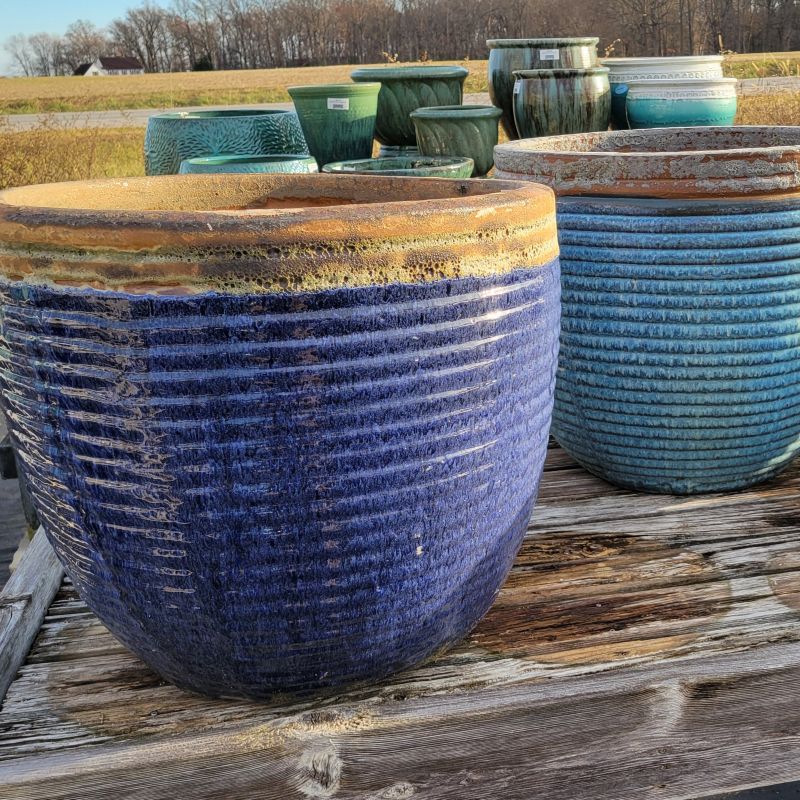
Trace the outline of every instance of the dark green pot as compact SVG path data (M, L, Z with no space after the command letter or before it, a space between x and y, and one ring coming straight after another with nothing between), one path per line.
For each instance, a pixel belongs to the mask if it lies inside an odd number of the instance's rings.
M227 155L209 156L186 159L182 162L179 170L180 174L258 173L316 173L318 169L316 161L312 156L297 154L276 154L274 155Z
M321 167L330 162L371 157L372 152L378 97L381 86L378 82L289 87L288 91L293 101L310 151Z
M520 139L514 121L513 110L514 72L520 70L566 68L591 68L597 64L597 45L600 39L593 37L567 38L492 39L487 41L490 52L488 67L489 79L489 91L492 103L503 110L502 123L509 139Z
M463 99L463 84L470 71L460 66L404 66L398 67L362 68L351 73L351 78L356 82L373 81L381 83L378 106L375 137L383 145L412 147L416 145L416 136L413 124L410 119L411 112L422 107L460 105Z
M498 141L498 126L502 110L493 106L464 105L421 108L411 113L411 117L415 126L418 144L421 154L431 156L459 156L472 158L475 164L473 176L486 175L493 166L493 149Z
M516 128L521 138L600 131L608 130L611 110L611 92L608 76L609 70L603 66L588 69L526 70L515 72L516 82L514 89L514 115Z
M439 157L417 155L367 159L329 163L323 167L323 173L376 174L404 177L434 177L460 179L471 177L474 167L473 159L464 157Z

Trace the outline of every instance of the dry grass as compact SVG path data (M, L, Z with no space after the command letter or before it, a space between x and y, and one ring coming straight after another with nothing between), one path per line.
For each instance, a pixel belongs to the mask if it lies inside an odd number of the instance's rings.
M293 85L348 82L354 65L284 69L180 73L157 73L138 76L18 78L0 80L0 114L111 110L141 108L167 108L177 106L279 102L290 100L285 87ZM466 92L487 91L487 61L463 61L470 70L466 85Z
M738 98L738 110L736 123L740 125L800 125L800 92L785 91L772 93L743 95Z
M726 56L723 65L726 76L740 78L791 77L800 77L800 52L746 54L730 54Z

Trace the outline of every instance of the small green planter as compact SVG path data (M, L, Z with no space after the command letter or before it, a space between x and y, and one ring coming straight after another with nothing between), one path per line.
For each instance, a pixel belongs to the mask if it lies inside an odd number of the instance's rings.
M353 83L289 87L288 91L294 103L310 151L321 167L330 162L370 157L372 153L378 98L381 84L377 83Z
M465 105L421 108L410 114L415 126L419 149L423 155L436 156L459 156L472 158L475 164L472 176L486 175L493 166L493 150L498 141L498 126L502 110L493 106Z
M325 165L322 171L327 173L376 174L391 176L420 177L435 177L459 179L469 178L472 174L474 167L473 159L464 157L430 157L418 156L403 156L336 162Z
M397 67L365 68L358 69L351 73L351 78L357 82L373 81L382 84L379 95L375 137L383 146L416 147L416 136L414 126L410 118L411 112L423 107L458 105L462 103L464 82L470 71L460 66L401 66Z
M272 155L222 155L200 157L182 160L179 174L255 173L316 173L318 169L316 160L310 156L298 154L276 154Z

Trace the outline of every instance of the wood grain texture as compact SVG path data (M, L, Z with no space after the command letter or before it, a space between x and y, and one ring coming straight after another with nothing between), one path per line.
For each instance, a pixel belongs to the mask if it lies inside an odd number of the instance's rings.
M0 713L0 796L25 800L156 799L342 798L363 800L529 798L604 800L701 797L800 778L800 464L772 483L735 495L688 498L638 495L613 488L576 467L561 450L552 449L530 531L509 579L488 615L460 648L390 680L317 703L282 707L203 699L165 684L112 638L64 581Z

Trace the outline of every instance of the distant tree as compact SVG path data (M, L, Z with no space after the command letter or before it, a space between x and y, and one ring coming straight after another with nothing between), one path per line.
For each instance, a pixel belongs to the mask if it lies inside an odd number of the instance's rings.
M205 54L195 61L192 65L192 71L213 71L214 67L213 63L209 55Z

